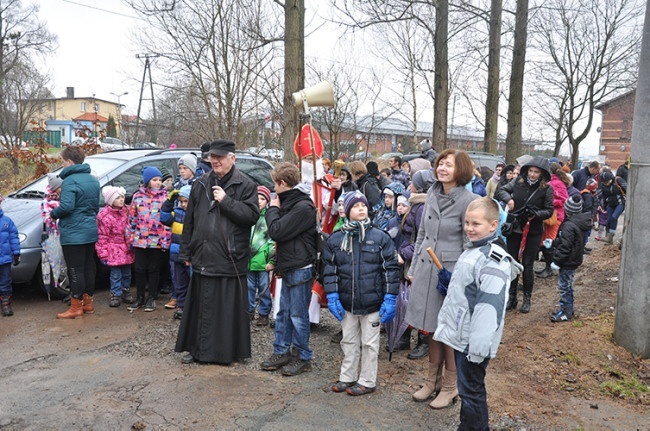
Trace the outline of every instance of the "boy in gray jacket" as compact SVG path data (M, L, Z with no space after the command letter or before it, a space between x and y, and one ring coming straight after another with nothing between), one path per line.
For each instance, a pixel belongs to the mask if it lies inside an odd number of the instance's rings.
M450 346L455 350L458 392L461 398L460 423L459 430L489 430L485 383L485 375L490 358L495 357L502 335L509 284L523 268L505 250L505 245L497 234L499 215L498 204L487 196L472 201L466 209L464 230L469 240L457 262L438 319L438 326L433 338Z

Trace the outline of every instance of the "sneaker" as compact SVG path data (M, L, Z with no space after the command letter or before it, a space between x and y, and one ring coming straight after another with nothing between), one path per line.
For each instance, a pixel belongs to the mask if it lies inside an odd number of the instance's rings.
M138 309L143 307L145 303L144 298L137 298L134 302L127 306L127 309L130 311L134 311Z
M144 311L147 312L151 312L155 310L156 308L155 300L151 297L149 297L148 299L147 297L146 303L144 307Z
M110 302L109 303L109 307L115 308L120 306L121 304L121 298L118 296L114 294L111 294Z
M278 354L273 354L270 358L266 360L261 363L261 369L265 371L274 371L290 363L292 358L290 352L280 355Z
M171 300L167 302L164 306L164 308L169 309L175 309L177 305L177 300L172 298Z
M333 343L340 343L343 337L342 330L341 330L330 337L330 341Z
M178 307L177 307L173 315L173 318L179 320L183 319L182 318L183 313L183 309Z
M557 312L557 313L550 316L550 320L555 323L564 322L565 322L569 321L573 319L573 313L565 313L563 309Z
M259 327L263 327L268 326L269 322L268 315L259 315L259 316L255 324L255 325Z
M290 363L282 367L282 374L286 376L294 376L311 370L311 360L293 359Z
M376 388L374 387L366 387L358 383L346 389L347 395L358 396L372 393L374 392Z
M121 297L123 302L127 304L130 304L134 302L134 298L129 289L125 289L122 291L122 295Z
M357 384L357 382L346 382L338 381L338 382L334 384L331 388L332 391L336 393L341 393L346 392L347 389Z

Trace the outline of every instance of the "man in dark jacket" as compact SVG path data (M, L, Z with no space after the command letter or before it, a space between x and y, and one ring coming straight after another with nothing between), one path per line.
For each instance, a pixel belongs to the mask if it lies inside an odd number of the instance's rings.
M578 190L582 190L585 189L588 178L595 178L598 174L600 170L600 163L597 161L591 161L588 165L584 167L579 170L574 171L572 174L574 180L572 185Z
M196 180L192 187L186 212L178 259L192 266L192 276L175 348L176 352L189 351L182 359L183 364L195 361L228 364L251 356L250 331L250 319L248 313L247 278L250 232L259 217L259 209L256 184L235 167L235 145L233 141L217 140L210 144L209 152L212 168L211 172Z
M277 195L271 202L266 214L266 221L270 238L276 241L276 271L282 275L283 284L280 293L280 308L276 317L274 350L270 358L260 364L264 371L273 371L281 368L284 375L293 376L310 370L313 352L309 346L310 326L308 309L315 272L315 265L317 253L316 209L309 195L310 189L300 182L300 171L291 163L280 163L271 173ZM291 352L292 345L298 352L298 357L292 357Z
M363 193L368 201L370 213L370 218L374 218L374 214L371 209L380 201L381 195L381 189L376 178L369 174L366 166L361 161L354 161L350 166L350 171L359 191Z

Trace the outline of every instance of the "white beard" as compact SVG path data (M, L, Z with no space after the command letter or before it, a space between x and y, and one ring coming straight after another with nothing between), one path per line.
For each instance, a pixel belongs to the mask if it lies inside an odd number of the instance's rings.
M310 161L302 160L301 164L302 182L311 185L314 181L314 176L313 163ZM319 180L323 178L325 174L321 159L316 159L316 179Z

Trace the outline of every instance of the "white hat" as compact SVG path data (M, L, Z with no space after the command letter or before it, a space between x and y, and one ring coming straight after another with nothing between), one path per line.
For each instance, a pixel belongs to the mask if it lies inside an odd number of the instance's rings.
M125 196L126 192L123 187L105 186L102 190L102 195L103 193L104 200L107 205L112 205L116 198L120 196Z

